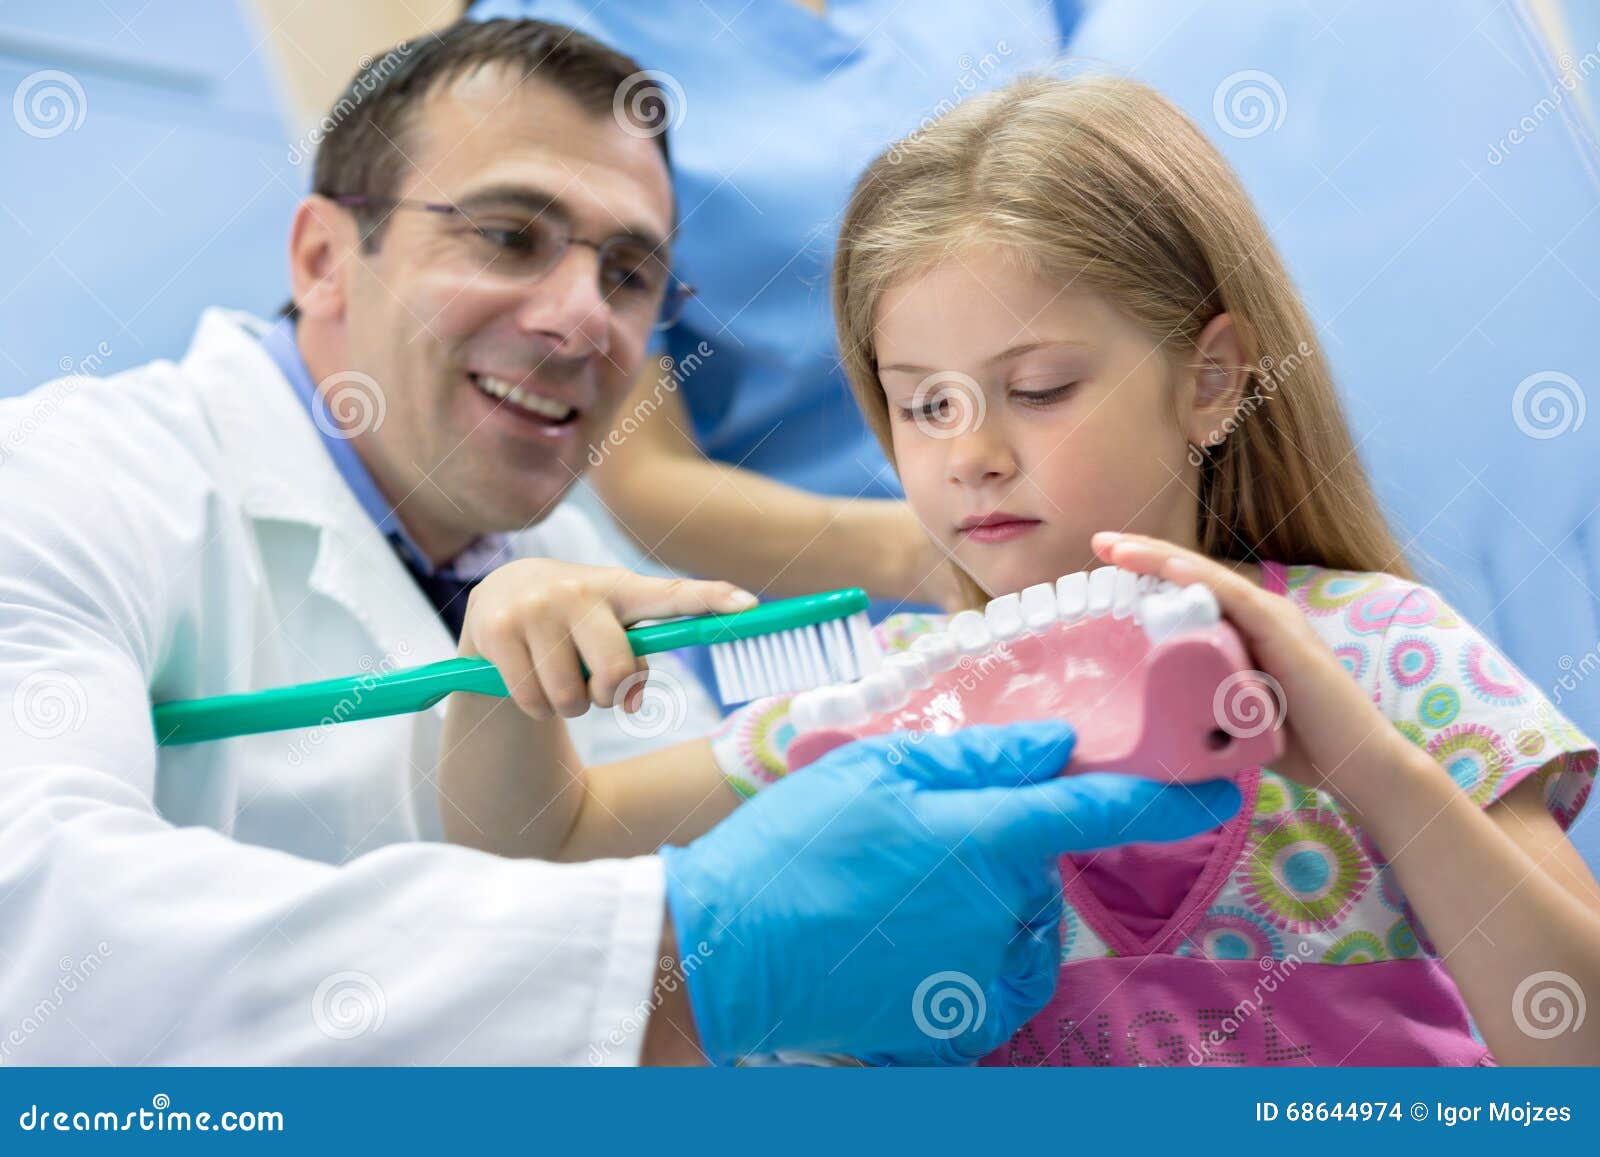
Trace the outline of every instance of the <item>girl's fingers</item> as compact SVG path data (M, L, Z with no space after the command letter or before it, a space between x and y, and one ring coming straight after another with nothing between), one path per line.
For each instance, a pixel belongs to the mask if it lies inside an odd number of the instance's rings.
M565 622L542 619L527 622L525 627L527 643L538 680L555 713L567 719L583 715L590 706L588 688L580 669L578 653Z
M644 660L634 655L623 627L609 605L599 602L577 618L571 629L571 636L583 663L589 671L588 696L596 705L609 708L615 705L617 689L645 666Z
M525 714L536 720L544 720L551 717L552 709L540 686L532 665L525 641L519 636L493 636L481 656L493 664L506 685L512 699Z
M619 572L618 580L608 599L619 621L631 624L642 619L711 614L727 614L751 609L759 603L756 596L728 582L664 578Z
M1092 543L1097 555L1107 562L1139 573L1150 574L1183 585L1200 582L1213 591L1223 612L1246 636L1257 637L1267 634L1280 624L1273 600L1250 580L1216 561L1167 541L1140 535L1100 532L1093 536Z

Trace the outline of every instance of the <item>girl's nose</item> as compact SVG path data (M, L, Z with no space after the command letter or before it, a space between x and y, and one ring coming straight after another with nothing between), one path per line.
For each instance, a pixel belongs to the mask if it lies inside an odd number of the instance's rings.
M950 481L964 486L976 486L1009 480L1016 474L1016 462L998 421L984 420L972 428L950 436L947 454L947 469Z

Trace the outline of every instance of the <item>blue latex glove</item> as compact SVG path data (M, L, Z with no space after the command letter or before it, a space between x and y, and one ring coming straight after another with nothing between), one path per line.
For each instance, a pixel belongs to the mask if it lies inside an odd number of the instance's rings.
M1099 773L1052 779L1068 760L1075 737L1070 726L1054 722L971 728L946 736L892 735L849 744L760 794L688 848L664 848L668 906L685 968L689 998L702 1046L714 1062L784 1050L844 1054L899 1064L966 1063L994 1050L1048 1001L1055 987L1062 902L1058 855L1124 843L1181 839L1224 822L1238 810L1240 793L1230 781L1166 787L1137 777Z

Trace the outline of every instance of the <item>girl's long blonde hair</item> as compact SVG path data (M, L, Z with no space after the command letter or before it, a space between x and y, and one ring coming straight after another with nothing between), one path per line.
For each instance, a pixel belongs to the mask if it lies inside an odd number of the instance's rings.
M1188 362L1205 325L1223 311L1232 316L1251 375L1238 413L1224 425L1222 444L1190 453L1199 463L1199 545L1217 560L1260 559L1414 577L1360 464L1314 328L1254 208L1228 164L1183 113L1154 90L1131 80L1102 76L1040 76L973 98L879 156L859 180L846 213L834 265L833 300L844 366L866 420L893 462L888 405L877 374L874 328L880 302L889 285L973 241L999 247L1042 274L1098 292L1143 326L1174 357ZM989 597L968 576L957 571L969 604Z

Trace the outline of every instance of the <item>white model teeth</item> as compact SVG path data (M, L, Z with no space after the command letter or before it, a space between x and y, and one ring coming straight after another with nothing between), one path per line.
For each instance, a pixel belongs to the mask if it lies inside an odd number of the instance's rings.
M1168 590L1158 590L1145 598L1140 609L1143 629L1152 644L1157 645L1176 636L1216 625L1221 619L1220 609L1212 592L1202 584L1195 583L1185 587Z
M926 656L915 651L902 651L887 656L884 661L884 669L895 671L903 679L910 690L919 690L931 686L933 672L931 663Z
M1118 569L1114 578L1112 614L1116 618L1127 618L1134 615L1139 597L1139 575L1135 572Z
M949 633L953 637L958 648L963 654L974 655L988 648L992 640L984 615L974 610L966 610L954 615L949 624Z
M1086 613L1088 602L1088 575L1083 572L1077 572L1058 578L1055 587L1057 610L1060 620L1066 623L1075 622Z
M937 673L947 670L956 665L959 655L959 649L956 642L948 632L940 631L916 638L911 645L911 652L922 657L927 664L931 673Z
M838 685L818 689L796 699L796 707L800 698L810 698L809 715L814 721L814 726L845 727L859 725L867 720L869 712L857 685Z
M1089 572L1088 583L1087 614L1096 617L1103 616L1112 610L1119 568L1112 566L1103 566Z
M493 376L477 375L474 380L482 391L498 399L504 400L549 420L558 422L567 420L574 412L574 408L564 403L537 395Z
M909 689L904 679L893 669L886 668L864 678L858 686L861 700L869 712L874 714L898 709L906 703L909 697Z
M1024 627L1019 594L1011 593L991 600L987 605L985 612L985 621L989 630L997 640L1010 640L1023 633Z
M819 693L818 689L798 693L790 702L789 721L797 732L803 732L815 729L818 725L816 703Z
M1046 630L1057 620L1057 602L1054 586L1048 583L1041 583L1026 588L1021 592L1019 601L1022 620L1027 630L1037 633Z

